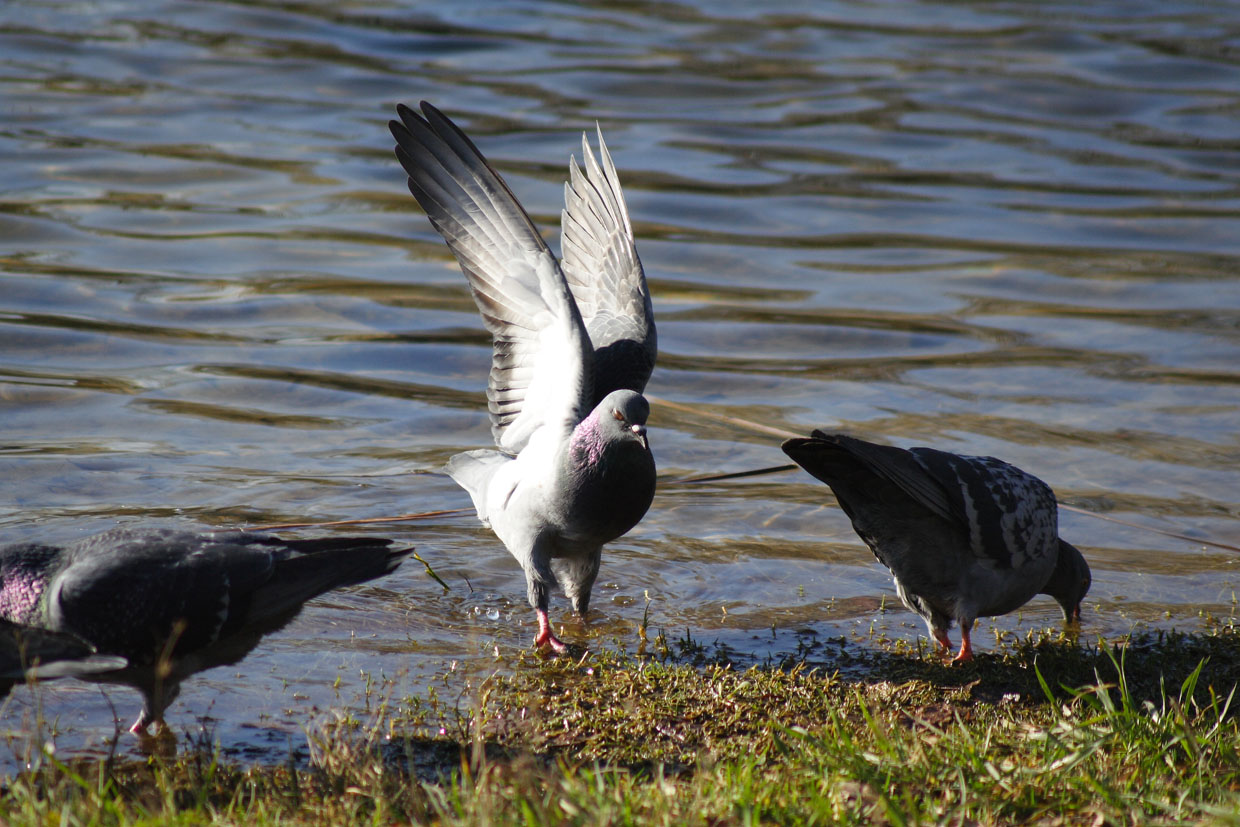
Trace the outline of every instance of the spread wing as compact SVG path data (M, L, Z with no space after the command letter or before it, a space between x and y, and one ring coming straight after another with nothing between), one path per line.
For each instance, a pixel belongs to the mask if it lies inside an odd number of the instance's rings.
M599 160L595 157L584 134L582 141L584 172L573 158L570 162L570 179L565 186L565 208L562 214L563 270L586 326L594 351L594 404L615 389L627 388L642 393L653 369L658 349L650 295L635 245L632 227L616 170L599 129Z
M533 432L545 425L570 430L588 413L592 396L593 370L588 334L561 267L510 190L464 133L434 107L423 101L420 115L402 104L396 108L401 119L388 124L397 143L396 155L408 175L408 188L447 243L465 273L484 322L493 337L493 355L488 390L493 436L500 449L516 454L525 446Z

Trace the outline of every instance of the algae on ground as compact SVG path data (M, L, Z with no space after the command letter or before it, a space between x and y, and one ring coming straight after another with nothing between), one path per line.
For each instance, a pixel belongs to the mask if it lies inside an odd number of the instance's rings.
M852 653L847 672L805 662L737 668L698 649L660 647L656 657L607 650L568 660L523 655L509 672L476 680L451 706L431 697L388 702L362 716L347 714L313 738L314 766L239 767L199 743L171 761L58 763L51 759L10 781L0 811L5 824L239 823L339 824L353 821L480 824L1005 823L1076 824L1240 822L1240 729L1230 700L1240 677L1240 635L1230 626L1191 635L1159 633L1091 646L1047 639L1016 644L964 666L948 667L937 659L880 652Z

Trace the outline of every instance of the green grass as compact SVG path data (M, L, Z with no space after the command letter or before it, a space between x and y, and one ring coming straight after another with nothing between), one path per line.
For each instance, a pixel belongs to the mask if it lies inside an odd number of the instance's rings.
M446 704L432 693L345 715L312 739L313 766L244 767L220 761L209 744L189 745L174 760L58 762L49 757L9 783L0 807L4 824L309 824L421 822L449 824L1009 824L1240 823L1240 732L1231 695L1240 679L1240 634L1228 627L1191 635L1159 634L1094 647L1049 640L1023 642L963 667L948 667L930 657L853 651L847 677L797 663L737 670L686 640L651 657L604 651L578 659L520 658L507 673L468 683L461 698Z

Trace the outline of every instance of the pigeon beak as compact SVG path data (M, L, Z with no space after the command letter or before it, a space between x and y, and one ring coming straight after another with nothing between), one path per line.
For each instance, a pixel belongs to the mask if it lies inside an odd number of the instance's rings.
M629 427L630 429L641 442L646 449L649 450L648 441L646 435L646 427L642 424L634 424Z

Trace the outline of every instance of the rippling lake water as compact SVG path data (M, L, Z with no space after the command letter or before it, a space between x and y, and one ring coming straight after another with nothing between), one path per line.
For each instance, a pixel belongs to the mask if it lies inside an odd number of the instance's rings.
M790 2L555 3L551 2L15 2L0 7L0 540L66 541L122 523L235 526L372 517L469 506L467 495L436 470L452 453L490 444L484 396L490 345L455 262L406 191L385 124L397 102L433 101L471 133L557 249L563 180L582 133L600 123L620 173L655 302L660 348L650 432L661 486L645 522L606 551L588 631L575 624L558 594L552 610L571 640L635 646L638 623L758 661L836 637L866 648L877 636L915 641L925 633L822 485L801 472L706 485L676 483L685 476L782 464L777 439L729 421L737 417L796 432L824 426L894 443L1000 456L1046 479L1066 504L1198 537L1240 545L1240 8L1229 2L996 3ZM226 751L277 759L328 708L358 702L368 677L392 679L395 696L453 682L451 671L506 669L535 633L520 568L472 516L363 528L414 545L450 587L446 593L415 560L384 581L327 595L240 664L189 679L169 721L182 733L204 718ZM1065 512L1060 531L1090 559L1095 581L1084 608L1087 638L1150 627L1192 629L1235 612L1237 553ZM136 692L67 682L15 692L3 711L6 729L21 731L42 711L68 749L91 749L137 711ZM1040 597L1018 614L979 625L978 642L1058 625L1057 605Z

